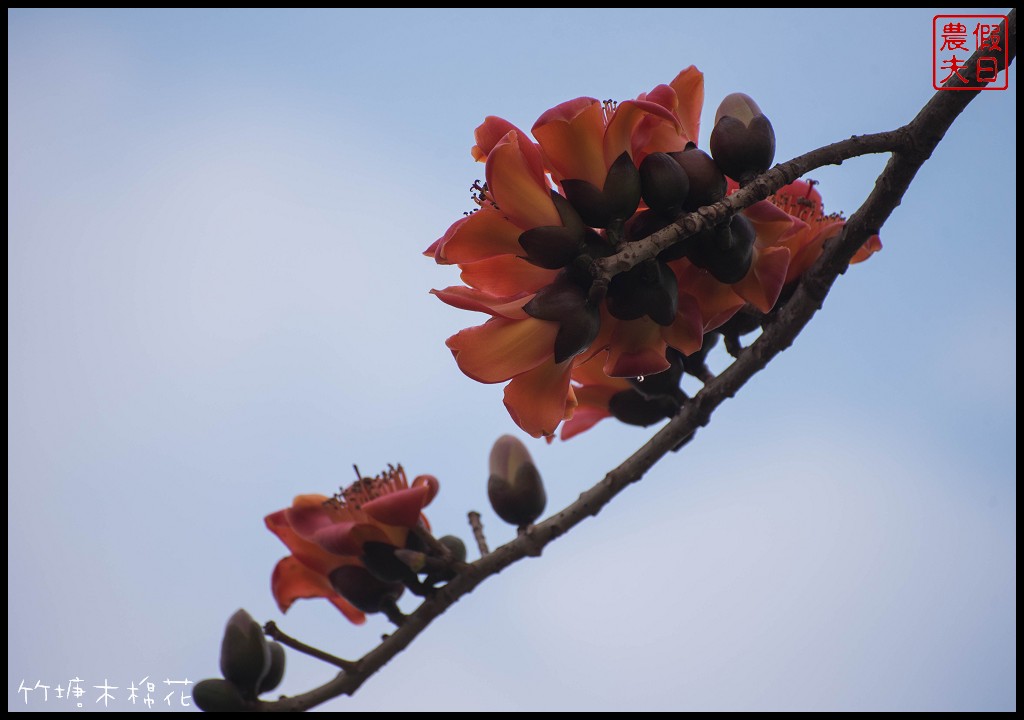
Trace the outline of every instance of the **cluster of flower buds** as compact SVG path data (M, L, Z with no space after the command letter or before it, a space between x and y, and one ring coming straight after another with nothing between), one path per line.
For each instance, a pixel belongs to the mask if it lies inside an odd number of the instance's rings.
M197 706L204 711L242 711L261 694L275 689L281 682L285 669L285 655L283 646L276 642L267 640L261 627L245 610L239 609L227 622L221 648L220 666L223 677L203 680L197 683L193 690L193 698Z

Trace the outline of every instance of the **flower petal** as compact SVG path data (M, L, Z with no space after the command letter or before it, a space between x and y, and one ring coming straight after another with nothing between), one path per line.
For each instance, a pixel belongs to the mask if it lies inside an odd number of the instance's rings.
M282 541L296 559L312 570L325 575L340 565L346 564L347 560L325 550L312 540L308 540L302 537L289 525L286 515L286 511L282 510L265 517L265 525Z
M330 584L326 576L314 572L292 557L287 557L280 560L273 572L271 582L273 595L282 613L286 612L295 600L322 597L327 599L333 604L352 622L357 625L365 623L365 614L358 610L336 592Z
M768 313L775 304L785 282L790 258L790 251L784 247L769 247L755 250L755 257L750 270L742 280L732 286L735 292L762 312Z
M532 134L537 138L555 180L576 179L588 181L599 188L603 187L608 167L605 162L602 144L605 128L603 105L597 100L586 96L559 104L542 114L532 128Z
M517 240L523 231L511 223L502 213L490 206L486 206L454 223L446 232L426 253L432 255L439 264L469 263L501 255L521 255L525 252Z
M673 113L657 103L641 100L623 102L618 105L609 123L604 137L603 148L606 166L610 166L623 152L629 152L635 163L639 164L643 157L637 157L637 145L642 150L645 138L641 138L634 144L634 133L641 122L647 119L654 123L665 124L678 131L677 121ZM603 187L603 183L597 187Z
M482 124L476 128L474 135L476 143L472 150L473 157L478 161L486 161L487 157L502 139L510 132L515 132L519 138L521 149L526 160L527 164L538 183L545 183L543 162L539 147L520 129L508 121L495 116L488 116Z
M514 377L505 390L504 403L514 421L525 431L534 437L552 436L561 420L571 417L576 405L575 394L569 383L573 363L571 359L557 364L550 358L532 370Z
M692 65L679 73L670 85L675 91L678 105L675 109L675 113L681 123L682 131L689 142L698 143L698 138L700 127L700 119L704 98L704 75Z
M850 262L850 264L854 264L865 261L873 254L882 249L882 244L879 235L872 235L856 252Z
M604 366L604 372L611 377L634 377L659 373L669 368L670 364L666 358L666 343L662 336L662 326L645 317L636 320L620 321L612 336L607 360Z
M466 310L484 312L496 317L502 317L515 320L520 320L531 317L521 308L533 298L533 294L522 294L497 297L476 289L462 286L452 286L441 290L430 290L432 294L451 306Z
M533 293L552 282L558 274L558 270L550 270L538 267L519 257L504 255L463 265L461 278L466 284L495 296L510 296L519 293Z
M704 330L703 319L698 301L689 293L681 291L678 298L678 308L675 320L670 326L662 328L662 335L668 345L687 355L697 352L702 346Z
M538 179L532 158L524 148L531 146L528 139L521 139L515 131L507 134L488 155L486 169L488 191L500 210L513 224L525 230L541 226L562 226L562 221L551 197L551 190L543 176Z
M316 533L314 540L321 548L340 557L347 557L358 559L363 553L363 544L367 542L374 542L393 543L395 539L399 542L404 541L404 533L388 533L385 529L373 524L365 522L349 522L338 523L322 528Z
M745 300L734 292L732 286L719 282L708 271L699 269L687 260L682 260L672 264L682 287L685 287L688 294L695 298L699 306L705 333L715 329L727 321L743 307Z
M502 318L492 318L482 325L466 329L449 338L446 343L451 350L460 369L469 377L482 383L495 383L504 381L531 370L548 360L553 360L554 343L559 327L557 323L528 318L524 320L510 320Z
M364 504L361 509L373 519L389 525L411 529L416 526L422 510L431 499L431 489L428 485L424 484L419 486L389 493Z

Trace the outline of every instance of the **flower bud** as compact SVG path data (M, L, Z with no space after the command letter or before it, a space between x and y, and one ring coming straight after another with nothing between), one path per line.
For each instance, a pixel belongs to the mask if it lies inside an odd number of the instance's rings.
M775 134L770 122L753 99L742 93L733 93L724 98L716 114L715 126L710 139L711 152L716 162L725 174L743 184L751 180L771 167L775 151Z
M721 200L725 197L727 189L727 181L721 169L711 157L691 143L685 150L669 153L683 169L687 174L689 181L689 192L682 208L686 211L693 211Z
M255 691L270 665L270 652L261 626L244 610L240 609L228 620L223 638L220 660L221 671L225 678L236 686L244 696L255 696Z
M448 548L451 553L453 558L458 562L465 562L467 558L467 550L466 546L462 540L456 536L451 535L447 535L439 539L440 543Z
M638 390L628 389L614 394L609 401L609 410L615 418L625 423L645 427L664 419L674 416L680 407L679 400L670 395L661 394L649 396L642 395Z
M555 362L560 363L585 350L597 336L600 328L600 314L597 306L589 303L586 292L563 273L551 284L541 289L530 302L523 306L524 311L533 317L543 320L559 322L560 326L554 345Z
M399 598L404 590L404 586L397 582L386 582L379 580L363 567L356 565L345 565L330 572L329 579L335 590L358 609L366 613L382 612L382 605L390 605Z
M227 680L216 678L198 681L192 689L192 697L197 707L206 712L238 712L246 709L246 701L237 687Z
M563 226L545 226L533 228L522 233L519 238L519 243L526 253L526 258L530 263L546 269L559 269L569 264L583 248L585 228L579 215L568 201L557 192L551 191L552 199L563 222Z
M643 200L651 209L663 214L673 216L680 211L689 190L689 179L681 165L665 152L650 153L642 162L639 169Z
M634 320L646 315L659 324L667 326L674 322L678 308L678 283L675 275L664 262L652 259L644 262L625 272L618 274L611 279L606 299L608 310L612 316L622 320Z
M270 653L270 664L266 674L260 683L257 692L260 694L274 690L280 683L283 678L285 670L285 654L284 647L278 643L273 641L269 641L268 646Z
M607 174L603 188L599 189L588 181L575 179L565 179L561 183L565 195L586 225L604 229L616 221L623 221L632 216L639 204L641 197L640 175L628 152L623 152L612 165Z
M495 443L490 454L489 467L488 494L492 507L501 519L512 525L523 526L534 522L542 513L546 504L546 495L540 475L523 443L511 435L503 435Z
M368 541L363 544L363 553L360 559L366 569L373 576L386 583L395 582L403 583L416 581L415 572L400 558L396 556L397 548L389 543L383 542Z

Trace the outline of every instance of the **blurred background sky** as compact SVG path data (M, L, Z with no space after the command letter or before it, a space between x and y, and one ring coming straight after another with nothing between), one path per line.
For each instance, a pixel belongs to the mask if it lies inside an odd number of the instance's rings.
M83 710L102 709L96 684L117 686L107 710L129 710L127 686L144 678L196 680L216 675L222 625L237 607L342 657L358 657L389 628L381 618L355 628L324 601L300 601L282 618L269 593L270 572L286 549L263 526L263 516L306 492L330 493L352 480L352 463L371 475L391 462L441 478L442 491L427 512L436 531L470 538L465 511L481 510L492 547L514 536L486 507L486 458L494 438L517 430L501 403L501 386L481 386L460 374L443 339L485 317L443 306L428 290L457 283L457 269L437 266L419 254L471 205L468 186L484 172L470 157L473 128L490 113L528 128L545 109L576 96L631 99L694 63L706 73L705 146L718 101L733 90L750 93L774 122L780 161L835 140L905 124L931 95L932 10L587 10L193 11L8 11L8 705L11 710L60 710L54 687L81 677ZM1016 709L1016 69L1006 91L984 92L959 118L882 232L884 251L846 274L798 341L720 410L690 446L667 458L595 519L467 596L356 694L325 705L331 710ZM605 422L569 443L528 443L548 485L549 512L563 506L635 450L653 431ZM853 211L866 196L885 159L871 156L815 172L828 210ZM281 693L299 693L332 677L331 668L291 652ZM21 683L51 685L49 701L17 692Z

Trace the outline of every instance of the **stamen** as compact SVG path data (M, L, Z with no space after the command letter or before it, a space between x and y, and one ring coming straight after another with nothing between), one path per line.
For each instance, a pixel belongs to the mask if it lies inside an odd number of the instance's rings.
M408 481L404 470L400 464L396 466L389 464L386 470L372 478L362 477L356 465L354 465L358 479L350 486L339 491L328 503L336 508L361 509L362 505L375 499L408 488Z

